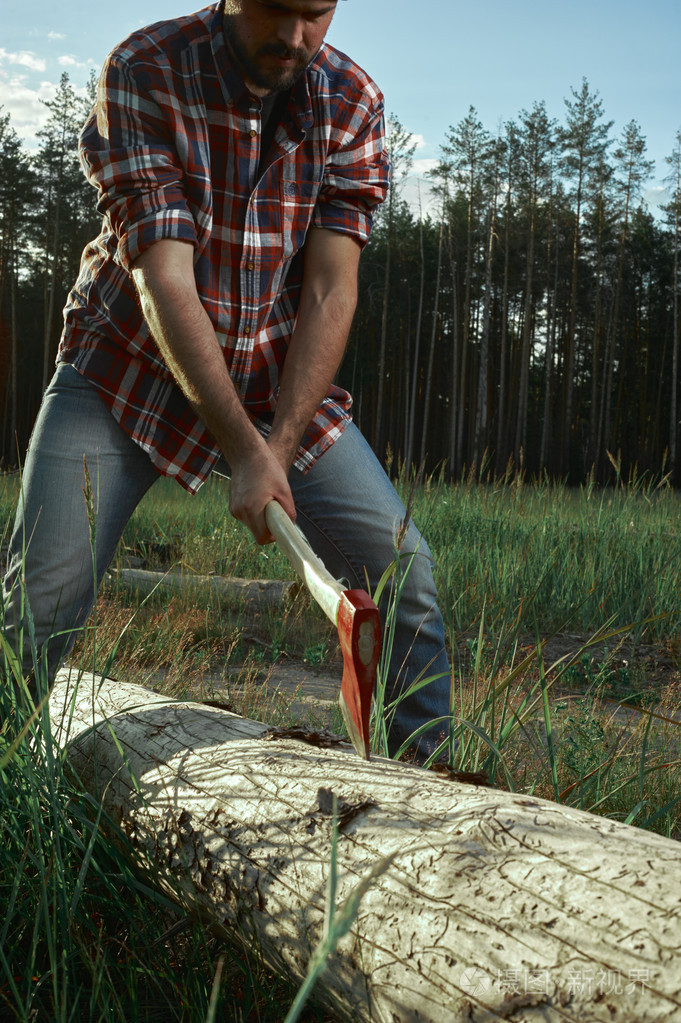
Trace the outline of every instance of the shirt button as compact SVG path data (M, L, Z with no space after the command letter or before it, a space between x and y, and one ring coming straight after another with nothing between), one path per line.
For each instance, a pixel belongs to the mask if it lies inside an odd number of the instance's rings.
M255 129L251 129L250 132L250 137L253 138L257 135L257 131Z
M251 328L248 326L247 325L244 329L244 335L246 336L250 336L251 332Z
M250 271L254 270L255 266L256 265L252 262L248 262L247 265L247 269Z

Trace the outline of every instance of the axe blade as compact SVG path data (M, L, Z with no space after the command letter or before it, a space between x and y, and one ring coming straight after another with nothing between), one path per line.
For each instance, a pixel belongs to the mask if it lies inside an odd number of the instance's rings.
M347 590L330 575L321 561L314 553L303 535L290 519L278 502L274 500L266 506L265 515L268 528L314 598L330 620L336 625L343 658L343 673L339 702L351 742L360 757L369 760L369 718L381 643L381 628L378 608L364 590Z
M339 704L350 739L358 755L366 760L370 760L370 713L377 667L381 648L381 627L378 609L367 593L362 590L343 591L338 608L338 633L343 659L343 672Z

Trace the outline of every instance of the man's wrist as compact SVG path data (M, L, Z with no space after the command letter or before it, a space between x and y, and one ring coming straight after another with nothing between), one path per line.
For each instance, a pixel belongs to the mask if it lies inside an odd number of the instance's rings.
M281 465L287 473L295 460L300 441L297 436L286 436L274 428L267 439L268 449Z
M217 438L218 444L226 460L232 469L240 469L260 460L266 455L266 444L264 439L249 420L237 433L230 431L228 440L223 443Z

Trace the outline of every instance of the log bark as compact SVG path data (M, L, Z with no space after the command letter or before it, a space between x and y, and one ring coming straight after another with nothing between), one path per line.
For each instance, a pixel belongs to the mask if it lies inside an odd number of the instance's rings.
M50 712L55 732L86 787L98 797L139 850L141 858L174 870L187 902L210 919L218 931L238 931L259 945L268 964L302 978L322 928L331 831L331 789L339 803L339 903L385 855L394 854L393 863L369 887L351 931L332 956L315 994L341 1019L381 1023L488 1023L499 1020L658 1023L681 1020L681 846L671 840L536 798L453 782L432 772L384 760L361 761L349 747L313 733L298 739L211 706L173 701L145 689L87 675L78 682L62 671L51 696Z
M277 580L261 580L196 574L182 569L160 572L136 568L123 568L111 573L111 577L134 591L140 596L146 597L156 589L165 594L185 594L199 590L213 592L220 598L234 600L247 603L256 603L260 606L278 606L287 599L292 599L300 587L297 583Z

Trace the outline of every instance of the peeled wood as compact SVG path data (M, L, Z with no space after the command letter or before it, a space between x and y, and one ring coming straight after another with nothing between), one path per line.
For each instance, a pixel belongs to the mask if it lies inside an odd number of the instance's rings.
M52 694L50 711L55 727L73 711L69 727L69 761L144 855L171 867L180 879L189 903L206 914L218 930L236 928L261 947L268 963L301 979L322 927L331 830L330 789L337 795L340 813L338 902L342 901L377 861L394 852L395 859L364 896L354 927L333 955L316 992L339 1018L384 1023L454 1023L458 1021L606 1021L612 1023L661 1023L681 1020L681 848L678 843L624 825L538 799L449 781L431 772L378 759L363 763L347 745L326 748L269 733L267 726L201 704L172 701L142 688L84 676L77 690L62 671Z

